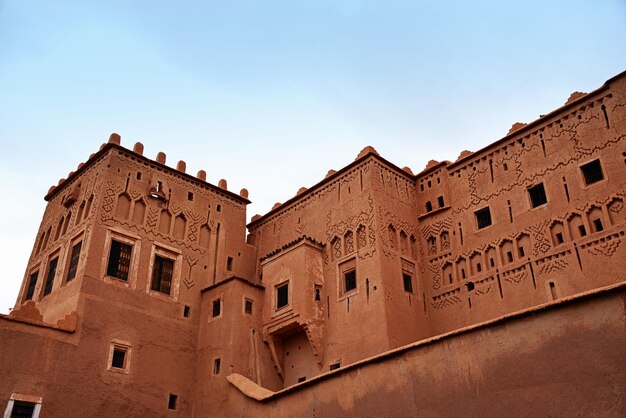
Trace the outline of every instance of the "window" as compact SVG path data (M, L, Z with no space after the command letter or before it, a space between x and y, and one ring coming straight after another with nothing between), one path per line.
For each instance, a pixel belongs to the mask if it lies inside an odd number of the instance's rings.
M178 396L175 394L169 394L168 405L168 409L171 410L176 410L177 404L177 400Z
M53 259L49 263L45 286L43 295L45 296L51 293L56 272L58 261L58 256Z
M41 397L25 395L12 394L8 402L3 416L6 418L38 418L41 410Z
M221 314L221 299L217 299L212 302L212 317L215 318L220 316Z
M356 270L354 269L343 273L345 274L344 275L344 284L345 292L348 292L352 290L356 289Z
M69 265L66 280L66 282L69 282L75 278L76 273L80 256L82 244L82 241L79 242L73 246L71 252Z
M561 232L557 232L556 235L557 244L561 244L564 243L564 238L562 233Z
M132 250L132 246L112 239L107 269L107 275L124 281L128 280Z
M38 271L36 271L30 275L27 292L24 301L31 300L32 300L37 282L38 278Z
M545 189L543 183L533 186L528 189L528 193L530 198L531 206L533 208L543 205L547 203L547 198L545 193Z
M215 375L220 374L221 368L221 360L220 358L216 358L215 360L214 358L214 365L213 372Z
M439 196L437 199L438 205L439 208L443 208L444 206L444 200L443 196Z
M330 371L335 370L341 367L341 363L340 362L336 362L336 363L330 365Z
M306 376L304 377L299 377L297 381L299 383L306 381Z
M425 205L426 211L429 212L433 210L432 203L429 201L427 201Z
M321 288L319 285L315 285L314 292L314 297L315 301L321 301Z
M282 308L288 305L288 283L284 283L276 288L276 308L277 310Z
M189 318L190 316L190 306L185 305L183 311L183 315L185 318Z
M253 301L249 299L245 299L244 302L244 312L247 314L252 314L253 306Z
M233 267L233 257L229 257L231 256L227 257L227 263L226 268L228 271L232 271Z
M130 346L128 343L124 343L115 341L110 344L109 361L108 370L116 372L128 373L129 369L130 357Z
M188 192L188 199L189 201L193 201L194 200L194 196L193 192Z
M593 222L592 222L596 232L600 232L604 230L602 222L600 219L594 219Z
M174 260L155 255L152 277L152 282L151 289L155 291L169 295L171 291L172 278L174 267Z
M412 278L412 276L406 273L403 273L403 280L404 290L407 292L413 293Z
M489 207L487 207L482 209L475 212L475 215L478 229L481 229L491 225L492 221Z
M595 160L581 166L580 168L584 178L585 184L588 185L595 183L604 179L602 168L599 159Z

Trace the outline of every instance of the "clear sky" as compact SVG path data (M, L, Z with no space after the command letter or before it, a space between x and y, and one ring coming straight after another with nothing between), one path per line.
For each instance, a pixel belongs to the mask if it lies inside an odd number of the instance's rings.
M14 305L45 205L43 198L49 187L97 150L113 131L120 134L125 147L143 141L148 158L164 150L172 167L183 158L191 174L205 168L210 183L225 178L233 192L245 186L250 192L249 218L294 195L299 187L317 183L330 168L338 169L352 161L363 147L370 144L393 163L421 171L429 160L454 160L463 149L476 150L502 137L514 122L529 122L563 104L572 91L591 91L626 68L626 0L496 1L190 1L54 1L0 0L0 266L0 314Z

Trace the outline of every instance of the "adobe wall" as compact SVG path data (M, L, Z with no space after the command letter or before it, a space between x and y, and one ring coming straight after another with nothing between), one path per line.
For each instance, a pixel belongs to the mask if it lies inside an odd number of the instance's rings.
M428 311L434 335L558 298L624 280L626 248L621 244L624 238L626 179L624 153L624 137L626 130L626 81L623 77L612 81L592 94L573 96L567 105L527 127L517 125L506 138L476 153L463 153L457 163L434 166L416 178L421 248L425 250L422 264L424 284L428 294ZM586 186L580 166L596 159L600 160L605 179ZM528 187L544 184L548 204L532 208ZM486 207L490 210L493 225L478 229L475 212ZM603 230L599 232L593 220L600 220ZM443 196L444 207L440 209L436 199ZM426 211L427 202L432 202L433 211ZM580 232L579 225L585 228L585 237ZM559 243L558 232L564 242Z
M626 355L626 324L624 320L626 292L623 284L614 289L506 318L418 343L301 384L274 395L245 386L245 382L236 382L250 394L267 400L258 401L248 397L234 387L230 405L224 414L235 416L313 417L317 416L402 417L424 416L428 417L465 416L497 417L508 416L591 416L620 417L626 415L626 373L621 366Z
M42 416L57 417L82 417L97 410L97 416L119 416L121 410L127 417L168 416L168 399L170 393L178 395L177 409L182 416L191 416L194 391L194 370L198 320L193 318L183 318L177 310L169 309L170 305L140 293L130 294L127 290L107 285L98 280L84 278L86 292L100 296L82 295L79 304L79 328L73 334L0 318L0 409L4 410L11 393L34 394L43 398ZM127 374L108 370L111 342L115 340L130 344L130 361Z

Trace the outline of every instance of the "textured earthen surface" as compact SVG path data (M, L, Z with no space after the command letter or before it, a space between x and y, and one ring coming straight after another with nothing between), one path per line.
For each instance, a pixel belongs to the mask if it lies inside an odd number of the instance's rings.
M48 192L47 205L12 315L0 317L0 410L13 395L42 400L42 416L151 416L457 416L461 413L477 416L624 416L624 339L625 223L626 173L626 74L619 74L592 93L574 93L562 107L529 124L515 123L507 136L479 151L462 151L454 163L432 161L417 175L384 159L373 147L366 147L349 166L329 172L318 184L300 189L296 195L246 224L247 188L233 194L223 178L216 186L206 182L206 171L188 174L183 160L170 168L162 151L153 160L143 155L143 144L127 149L118 133ZM124 367L112 367L113 350L126 350Z

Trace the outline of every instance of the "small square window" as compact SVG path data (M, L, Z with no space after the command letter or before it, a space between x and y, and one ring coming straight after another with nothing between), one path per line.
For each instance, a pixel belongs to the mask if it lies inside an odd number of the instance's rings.
M120 371L126 371L126 373L128 369L129 357L129 353L130 347L128 346L113 343L111 347L112 352L110 354L110 364L109 369Z
M155 257L153 269L151 290L170 295L174 268L174 260L173 260L156 255Z
M276 308L277 310L282 308L288 305L289 300L288 299L289 290L288 289L288 283L285 283L276 288Z
M344 278L345 292L349 292L350 291L356 289L356 270L354 269L344 273Z
M247 314L252 314L253 306L253 301L249 299L245 299L244 304L244 312Z
M110 250L107 271L107 275L127 282L130 269L131 256L132 252L132 246L112 239Z
M214 365L213 372L215 375L220 374L221 368L221 360L220 358L216 358L215 360L214 358Z
M547 203L547 198L544 187L543 182L539 184L529 188L528 191L532 207L534 208L543 205Z
M168 409L171 410L176 410L177 406L177 400L178 396L175 394L169 394L168 405Z
M10 418L19 418L23 417L25 418L34 416L36 404L30 402L20 401L15 400L12 406ZM5 417L9 417L9 415L5 415Z
M404 290L407 292L413 293L412 278L412 276L406 273L403 273L403 282Z
M221 299L217 299L212 302L212 318L219 317L221 313Z
M599 159L595 160L581 166L580 168L582 172L586 186L595 183L604 179L602 168Z
M142 174L141 172L137 172L136 174L136 178L137 180L141 180L142 178Z
M475 215L478 229L481 229L491 225L492 221L489 207L487 207L482 209L475 212Z

